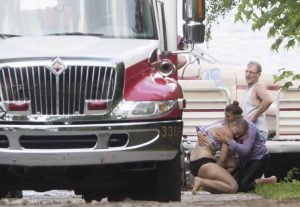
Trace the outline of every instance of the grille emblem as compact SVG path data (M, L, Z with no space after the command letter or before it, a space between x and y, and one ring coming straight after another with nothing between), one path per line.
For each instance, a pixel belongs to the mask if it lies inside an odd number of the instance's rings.
M59 75L68 68L58 56L57 58L53 60L51 65L50 68L52 72L56 75Z

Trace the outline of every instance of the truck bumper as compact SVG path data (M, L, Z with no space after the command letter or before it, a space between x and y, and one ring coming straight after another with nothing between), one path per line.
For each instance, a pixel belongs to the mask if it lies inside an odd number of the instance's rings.
M78 125L1 125L0 132L0 136L8 139L9 146L5 148L0 148L0 165L29 166L71 166L109 164L126 163L144 161L157 161L174 159L180 147L182 132L182 120L175 120L173 121L139 122L100 124ZM21 141L23 136L30 137L31 143L36 137L39 142L43 142L43 136L47 138L65 136L69 137L76 136L84 137L90 135L96 137L95 146L88 148L67 149L63 148L55 149L38 149L35 147L24 146ZM110 147L108 142L112 135L117 136L125 133L128 139L124 146ZM39 143L33 146L40 146L44 143Z
M267 144L266 142L267 148L269 153L300 153L300 141L298 140L267 140Z
M281 139L283 140L267 140L266 143L267 148L269 153L300 153L300 140L285 140ZM193 135L189 136L186 136L183 140L183 144L185 148L186 149L191 152L195 145L198 140L196 136L191 136Z

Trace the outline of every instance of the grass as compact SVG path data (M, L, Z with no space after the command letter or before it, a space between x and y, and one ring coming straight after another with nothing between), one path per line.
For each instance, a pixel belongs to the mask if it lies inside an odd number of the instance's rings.
M293 168L288 172L286 177L280 182L275 184L268 184L257 186L255 190L255 193L262 196L266 198L279 200L296 199L300 199L300 181L294 178L299 178L300 173L300 169L298 168Z
M292 199L300 199L300 181L295 181L295 180L291 182L282 182L275 184L268 184L257 186L255 190L255 193L269 199L283 200Z

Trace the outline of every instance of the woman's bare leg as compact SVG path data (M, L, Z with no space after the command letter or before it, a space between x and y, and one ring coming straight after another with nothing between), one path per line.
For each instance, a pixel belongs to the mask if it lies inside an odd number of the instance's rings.
M226 159L224 163L224 168L230 173L232 173L239 165L239 161L238 157L235 156L233 152L229 151ZM216 155L216 156L217 161L220 157L220 155Z
M201 186L201 178L199 177L194 177L194 179L192 193L195 195L197 191L198 191Z
M214 187L209 187L212 185L207 185L204 183L208 182L210 183L215 181L207 179L206 179L198 177L195 177L194 179L194 183L192 191L192 194L196 195L196 194L200 187L204 188L202 189L204 190L214 194L218 194L221 192L215 189L215 185L212 186ZM222 186L222 183L221 184Z
M232 157L227 157L226 161L225 159L224 168L230 173L231 173L239 166L239 162L237 157L234 157L230 156Z
M210 192L213 193L233 193L237 192L238 188L238 185L234 178L223 168L215 163L207 163L200 168L198 172L198 176L201 178L196 180L196 185L193 189L193 193L194 193L198 190L200 186L202 186Z

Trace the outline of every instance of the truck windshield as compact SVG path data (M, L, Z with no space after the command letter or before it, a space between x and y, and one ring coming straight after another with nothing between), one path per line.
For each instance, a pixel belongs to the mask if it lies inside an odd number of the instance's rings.
M5 34L5 37L28 36L53 35L92 35L100 37L121 38L156 39L156 32L153 14L153 8L150 0L0 0L0 34Z

